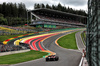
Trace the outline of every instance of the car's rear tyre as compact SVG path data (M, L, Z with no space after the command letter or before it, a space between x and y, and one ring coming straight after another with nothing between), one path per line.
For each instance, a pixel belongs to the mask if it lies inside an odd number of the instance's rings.
M56 58L55 56L55 61L58 61L59 59L58 55Z

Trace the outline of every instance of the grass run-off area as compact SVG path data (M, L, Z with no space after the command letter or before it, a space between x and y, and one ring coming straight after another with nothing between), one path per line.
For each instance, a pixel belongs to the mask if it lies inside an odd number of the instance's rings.
M0 56L0 64L14 64L23 62L32 60L36 59L41 58L45 55L49 54L47 53L38 51L30 50L32 51L21 53L13 54L4 56Z
M76 44L76 40L75 35L76 32L69 34L64 36L59 39L58 39L57 43L62 47L69 49L78 49Z
M17 37L15 36L25 35L23 34L20 34L16 35L1 35L0 38L0 42L2 42L10 38Z
M86 35L84 31L82 34L81 32L81 37L84 44L85 46L85 42L84 39L86 39Z
M84 34L83 34L86 39L86 35L84 31Z

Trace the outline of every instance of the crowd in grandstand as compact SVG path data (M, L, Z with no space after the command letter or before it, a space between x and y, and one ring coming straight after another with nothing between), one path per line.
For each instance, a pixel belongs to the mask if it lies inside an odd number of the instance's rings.
M20 31L33 31L33 30L25 28L26 27L15 27L4 25L0 25L0 26L12 29Z
M50 17L41 15L37 15L40 19L45 20L58 22L64 22L74 24L82 24L83 25L81 22L70 19L66 19L58 18L54 17L56 18L52 17Z
M36 32L36 30L26 27L15 27L4 25L0 25L0 35L11 35L20 34L31 33Z

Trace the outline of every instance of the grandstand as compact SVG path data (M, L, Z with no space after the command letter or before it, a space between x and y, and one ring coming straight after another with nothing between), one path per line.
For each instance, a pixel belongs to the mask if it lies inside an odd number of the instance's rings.
M68 13L67 13L55 10L47 9L43 8L45 9L37 9L29 11L31 12L31 24L29 25L37 27L50 28L57 28L58 26L67 27L85 27L85 24L82 23L86 23L87 19L87 18L88 17L79 15ZM36 19L33 19L33 15L35 18Z

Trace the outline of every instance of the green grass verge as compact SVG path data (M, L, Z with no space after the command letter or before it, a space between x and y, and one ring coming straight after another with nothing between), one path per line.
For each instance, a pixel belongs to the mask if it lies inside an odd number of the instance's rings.
M85 43L84 43L82 34L81 32L81 37L84 44L85 46Z
M2 36L4 35L0 36L0 42L2 42L10 38L17 37L15 36L25 35L23 34L20 34L16 35L6 35Z
M13 55L0 56L0 64L14 64L23 62L32 60L36 59L41 58L45 55L49 54L47 53L38 51L30 50L32 51L22 53L12 54Z
M83 34L86 39L86 35L84 31L84 34Z
M64 36L60 38L57 42L60 46L68 49L79 49L77 47L75 35L76 32L69 34Z
M84 33L83 32L83 36L81 32L81 37L84 44L85 46L85 43L83 39L84 38L86 38L86 34Z

